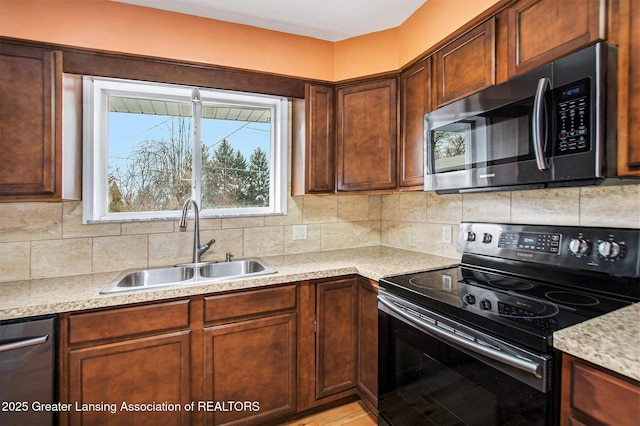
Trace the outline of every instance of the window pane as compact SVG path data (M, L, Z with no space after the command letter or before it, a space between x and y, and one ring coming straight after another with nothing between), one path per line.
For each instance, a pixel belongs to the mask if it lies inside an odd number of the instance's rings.
M177 210L181 208L182 203L191 193L192 135L191 103L162 100L109 96L108 137L108 213Z
M201 201L203 209L237 208L248 207L266 207L270 205L271 124L271 108L203 103L202 142L202 180Z

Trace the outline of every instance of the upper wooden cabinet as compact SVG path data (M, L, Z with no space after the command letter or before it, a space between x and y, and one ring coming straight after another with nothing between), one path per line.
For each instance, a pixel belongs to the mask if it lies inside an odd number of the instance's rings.
M427 57L403 71L400 76L400 110L401 118L400 123L399 170L399 184L401 188L409 188L422 189L424 182L424 115L431 110L431 57Z
M617 15L619 19L619 52L618 83L619 87L618 96L618 174L622 176L629 175L640 175L640 7L631 8L631 0L622 0L618 2L619 8Z
M293 120L300 129L294 129L292 176L292 191L293 195L320 193L331 193L335 191L335 90L333 86L316 84L306 84L304 107L298 102L294 103L294 114L299 116Z
M397 143L398 133L397 108L397 79L393 77L379 80L364 82L351 85L338 87L337 92L337 191L358 191L387 190L397 188Z
M495 83L495 65L496 61L495 34L495 19L491 18L477 26L437 51L434 58L435 63L434 87L436 98L436 108L479 91Z
M44 199L61 198L61 140L62 136L61 119L62 97L62 53L57 51L10 44L0 42L0 200Z
M508 9L508 44L507 49L508 63L508 78L526 72L581 48L606 37L605 30L606 2L599 0L521 0Z

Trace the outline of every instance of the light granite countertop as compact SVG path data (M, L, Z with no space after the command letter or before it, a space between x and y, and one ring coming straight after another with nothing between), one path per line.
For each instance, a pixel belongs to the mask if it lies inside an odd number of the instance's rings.
M640 380L640 302L613 312L556 332L553 336L554 347L564 352L634 379Z
M42 315L121 305L242 289L254 288L304 280L327 278L351 274L356 274L375 280L387 275L401 274L457 265L459 260L382 246L326 251L298 254L261 257L277 270L276 274L224 281L209 282L203 281L189 285L166 287L108 294L100 294L101 290L120 273L118 272L70 276L0 283L0 320L14 319Z
M0 320L23 318L41 315L115 306L235 290L261 287L305 280L328 278L353 274L376 280L384 276L456 266L459 260L382 246L368 247L276 256L261 257L277 270L276 274L224 281L210 282L203 281L196 284L100 295L101 290L120 273L115 272L18 281L0 283ZM634 305L554 333L554 348L640 381L640 303Z

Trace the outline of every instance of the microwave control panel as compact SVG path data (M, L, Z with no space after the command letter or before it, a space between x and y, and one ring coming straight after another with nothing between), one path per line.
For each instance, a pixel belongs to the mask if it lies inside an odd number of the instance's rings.
M555 155L571 154L589 151L591 148L590 110L590 81L586 79L573 84L563 86L555 90L556 133Z

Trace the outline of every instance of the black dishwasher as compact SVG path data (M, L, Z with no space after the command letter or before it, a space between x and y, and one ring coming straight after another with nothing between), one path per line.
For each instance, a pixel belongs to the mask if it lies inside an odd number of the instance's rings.
M0 425L54 425L54 413L50 406L55 400L54 388L55 372L55 341L56 321L54 316L49 316L17 321L5 321L0 323Z

